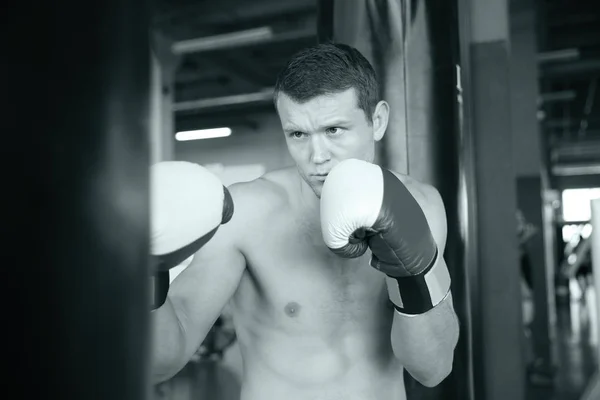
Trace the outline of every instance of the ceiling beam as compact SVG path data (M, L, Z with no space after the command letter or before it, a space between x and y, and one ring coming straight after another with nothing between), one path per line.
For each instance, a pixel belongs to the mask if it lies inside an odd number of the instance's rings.
M596 27L592 28L573 32L561 32L561 30L549 30L547 33L547 46L560 49L562 48L577 47L591 47L600 45L600 30Z
M596 59L579 60L574 62L543 66L540 72L542 78L562 78L577 75L585 75L587 76L600 74L600 58L594 58Z
M570 118L551 118L543 121L542 125L545 129L552 130L569 130L576 133L580 121L578 119ZM589 124L593 124L600 125L600 118L589 118L588 121Z
M208 59L209 62L222 71L225 71L259 87L267 87L274 84L276 78L263 70L250 59L239 58L234 58L227 54L221 53L212 55Z
M600 178L600 174L594 174L590 175L585 175L563 176L555 176L551 177L553 186L559 190L571 189L578 188L586 188L597 187L597 183Z
M181 7L176 7L171 11L157 15L154 22L159 25L165 24L176 25L184 21L194 21L198 26L221 25L236 22L259 20L274 19L288 15L316 12L317 7L316 0L277 0L245 1L217 0L219 1L209 1L210 6L207 7L207 2L192 2L189 6Z
M230 48L259 43L269 41L273 38L274 34L270 27L266 26L247 30L234 32L217 35L201 37L175 42L172 44L171 49L174 54L181 54L198 53L208 51Z
M572 90L563 90L565 91L560 91L544 93L539 96L539 100L541 104L545 104L552 103L570 101L575 100L577 96L576 92Z
M586 162L588 163L593 162L600 163L600 140L592 141L587 139L586 141L567 143L563 141L560 145L552 147L550 151L553 163L570 163L577 162L581 163Z
M596 175L600 174L600 163L596 163L592 164L570 165L556 165L552 167L552 171L553 175L558 176L563 176L586 175Z
M171 47L172 53L180 55L227 49L246 46L278 42L285 42L307 38L316 37L316 31L312 28L305 28L277 33L273 32L271 27L266 26L258 28L242 31L234 32L218 35L208 36L174 42Z
M570 61L575 60L580 58L580 53L579 49L575 48L564 48L566 49L555 50L539 53L537 57L538 63L546 63L555 62Z
M191 111L227 106L239 105L251 103L264 103L273 101L273 88L266 88L257 92L233 95L211 98L206 98L195 100L178 102L173 104L172 108L174 112Z
M592 13L584 13L580 14L566 15L561 15L557 17L550 17L546 23L549 28L554 28L566 26L575 26L579 27L583 24L600 23L600 18L596 15Z
M250 114L248 115L232 115L231 113L227 113L227 115L214 116L196 115L176 118L176 130L180 131L183 130L209 129L213 128L224 127L235 128L240 126L252 129L258 129L258 120L257 115Z

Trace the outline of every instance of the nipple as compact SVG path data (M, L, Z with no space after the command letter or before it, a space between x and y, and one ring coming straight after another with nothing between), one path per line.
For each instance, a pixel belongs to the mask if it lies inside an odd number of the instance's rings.
M298 303L294 302L290 302L285 306L284 310L287 316L292 317L292 318L297 317L300 311L301 306Z

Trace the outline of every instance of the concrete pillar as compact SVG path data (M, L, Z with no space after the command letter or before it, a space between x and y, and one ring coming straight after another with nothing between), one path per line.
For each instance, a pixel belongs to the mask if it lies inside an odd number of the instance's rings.
M180 61L180 57L172 53L171 48L171 42L159 33L157 31L153 36L152 59L151 110L151 129L152 161L156 162L174 159L175 129L175 115L172 109L175 93L174 83L176 70Z
M600 320L600 199L595 199L590 202L591 214L592 233L589 239L591 243L591 257L592 269L594 277L594 285L596 301L596 307L595 311L597 320ZM597 346L596 353L596 361L599 366L600 364L600 346ZM600 332L597 328L596 333L597 337L595 338L596 343L600 343Z
M527 221L533 224L537 229L537 234L530 239L525 247L527 253L531 260L534 313L534 319L531 325L533 356L529 366L531 377L533 382L550 384L553 370L552 339L554 335L555 307L554 279L556 262L554 248L554 224L552 206L544 200L549 189L545 175L545 157L537 114L540 107L540 95L537 57L538 53L536 25L536 5L534 0L512 0L510 6L510 38L511 124L513 140L513 155L517 185L517 204Z
M172 107L174 99L174 82L176 69L180 58L171 52L171 42L159 33L154 32L151 55L150 115L150 134L151 162L155 163L174 159L175 136L175 117ZM157 271L151 278L150 284L153 302L153 308L159 307L166 299L171 279L171 271Z
M596 314L594 317L596 321L600 320L600 199L595 199L590 202L591 212L591 218L592 232L589 239L591 243L591 260L594 282L594 294L596 304L594 308L590 307ZM595 400L600 398L600 375L597 370L592 377L580 399L582 400ZM596 346L596 363L600 366L600 346ZM597 327L594 332L596 337L594 339L596 343L600 343L600 332Z
M477 271L472 285L473 327L473 344L475 398L489 400L523 400L525 396L525 370L523 356L523 335L520 276L517 248L516 225L516 192L511 119L509 8L506 0L461 0L461 40L465 78L466 123L472 131L476 153L475 172L477 201L476 238L478 253Z

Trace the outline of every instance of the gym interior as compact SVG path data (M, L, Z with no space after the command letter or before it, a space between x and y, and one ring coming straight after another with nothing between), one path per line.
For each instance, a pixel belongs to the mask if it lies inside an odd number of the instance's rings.
M20 381L16 397L54 396L66 399L239 400L243 365L231 316L226 307L190 361L172 378L155 386L148 383L150 307L168 293L170 283L190 264L191 258L167 272L152 272L149 261L149 165L177 159L204 165L228 186L292 164L273 102L274 79L290 57L307 46L330 41L353 45L370 60L382 82L381 92L393 111L385 138L377 145L376 162L432 185L441 193L448 217L448 241L445 252L460 329L452 372L442 383L430 389L405 375L407 399L466 400L599 400L600 234L600 59L600 11L593 3L562 0L155 0L108 0L90 3L59 0L9 6L2 32L8 43L4 54L6 142L1 145L10 211L3 230L9 315L6 320L9 386Z

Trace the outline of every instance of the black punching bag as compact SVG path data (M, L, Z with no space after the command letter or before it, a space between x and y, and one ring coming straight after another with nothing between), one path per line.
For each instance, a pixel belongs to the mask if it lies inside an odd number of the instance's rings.
M149 74L148 5L145 0L104 0L100 1L35 0L5 4L1 29L4 42L2 58L3 96L3 132L0 147L3 207L2 233L3 285L3 333L4 389L11 398L54 398L64 400L142 400L149 391L148 372L150 295L148 286L149 270Z

